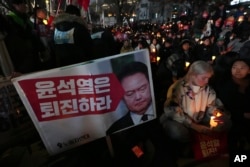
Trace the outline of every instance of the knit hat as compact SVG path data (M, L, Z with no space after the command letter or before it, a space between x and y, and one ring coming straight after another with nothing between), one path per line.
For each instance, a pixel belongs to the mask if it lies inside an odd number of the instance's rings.
M192 44L192 42L188 39L183 39L180 43L181 47L182 45L187 43Z
M225 38L223 36L219 36L217 39L217 41L224 41Z

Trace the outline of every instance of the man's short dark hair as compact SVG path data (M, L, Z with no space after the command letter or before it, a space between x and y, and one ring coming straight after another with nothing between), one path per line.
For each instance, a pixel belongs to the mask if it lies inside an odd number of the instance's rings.
M149 79L148 73L148 69L147 67L144 63L140 62L131 62L126 64L122 67L122 68L120 72L118 74L118 80L121 82L125 77L130 76L137 73L143 73L147 79L148 81Z

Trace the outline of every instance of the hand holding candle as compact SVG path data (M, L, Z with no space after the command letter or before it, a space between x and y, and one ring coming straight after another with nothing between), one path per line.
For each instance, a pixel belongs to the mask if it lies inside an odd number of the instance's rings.
M215 118L215 116L211 116L210 121L210 127L212 128L217 126L219 124L214 120Z
M222 113L218 111L216 111L215 115L210 117L210 127L212 128L217 127L218 123L223 123L222 119L219 118L222 116Z

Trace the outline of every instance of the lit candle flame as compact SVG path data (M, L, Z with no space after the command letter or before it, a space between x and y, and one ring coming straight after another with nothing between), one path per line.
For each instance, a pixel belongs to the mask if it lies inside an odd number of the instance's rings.
M213 128L211 127L215 127L219 124L218 123L214 121L215 116L211 116L210 121L210 127Z
M157 51L156 50L155 48L152 48L152 51L153 53Z
M212 56L212 57L213 62L216 58L216 56Z
M211 116L210 121L210 127L212 128L217 126L219 124L213 120L217 117L220 117L222 115L219 111L218 113L217 111L216 116Z
M157 62L159 62L160 61L160 57L158 55L157 57Z
M219 112L217 112L216 117L220 117L222 114Z

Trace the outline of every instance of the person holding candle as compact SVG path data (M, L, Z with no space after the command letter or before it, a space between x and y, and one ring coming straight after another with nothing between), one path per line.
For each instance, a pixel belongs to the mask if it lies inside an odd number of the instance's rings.
M160 48L160 44L158 42L157 38L153 38L151 41L150 48L151 53L156 53L154 54L158 55Z
M195 58L192 45L193 44L191 40L187 39L183 39L180 44L178 48L168 57L165 64L166 64L166 66L171 72L173 80L175 80L184 76L190 64L195 61Z
M212 45L210 39L211 38L207 36L202 38L202 44L197 44L194 49L195 50L196 60L201 60L206 61L212 64L213 62L213 54Z
M213 67L207 62L199 60L192 63L187 73L183 78L178 80L173 84L170 87L167 94L167 99L164 105L164 113L160 116L160 121L166 133L169 138L178 143L177 146L183 143L183 144L190 143L192 138L192 132L196 132L206 134L211 134L216 131L216 132L225 131L229 129L230 125L230 120L228 115L224 111L224 107L221 101L217 98L216 93L213 88L208 85L209 81L213 74ZM218 127L210 127L209 123L212 115L216 117L212 120L216 122Z

